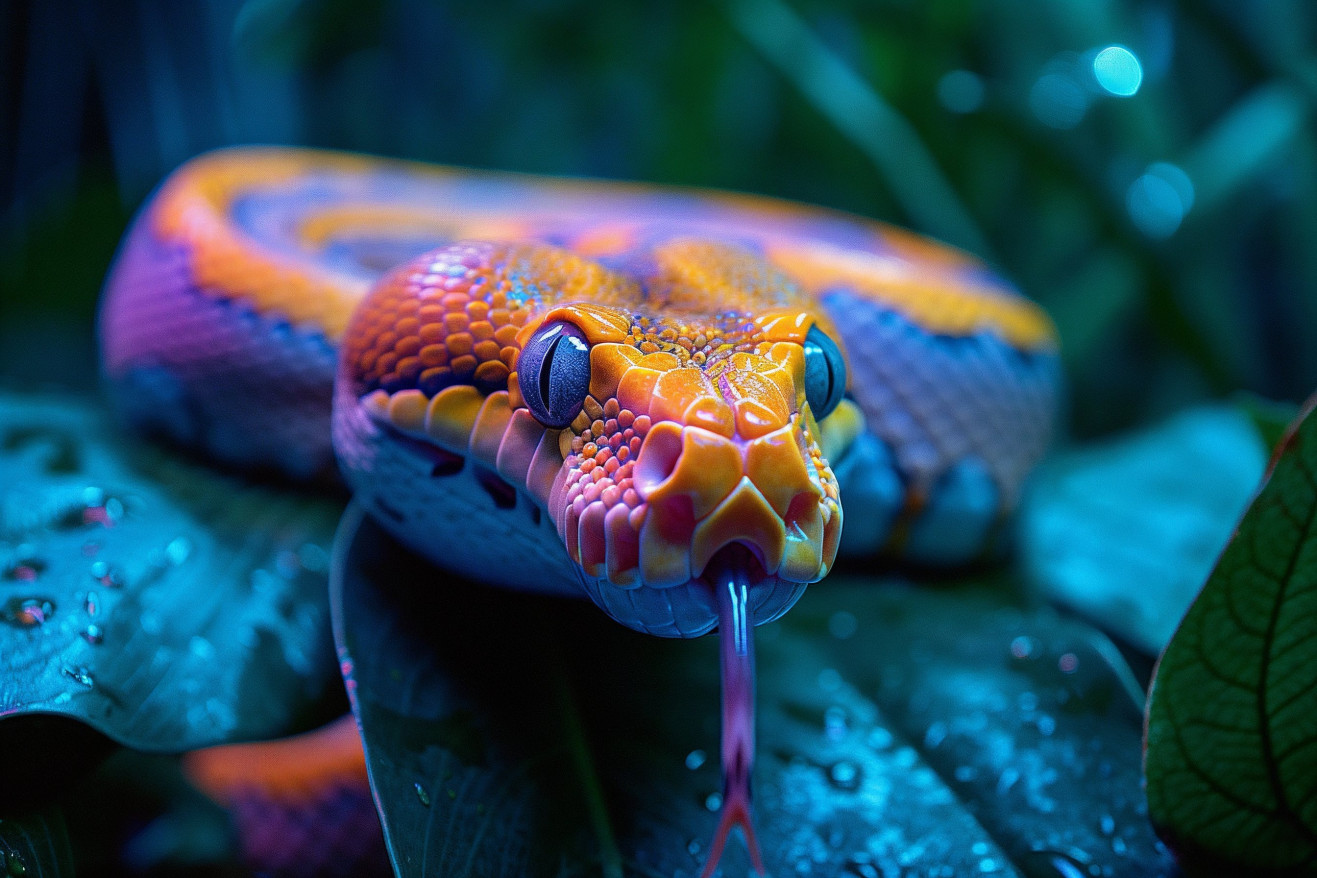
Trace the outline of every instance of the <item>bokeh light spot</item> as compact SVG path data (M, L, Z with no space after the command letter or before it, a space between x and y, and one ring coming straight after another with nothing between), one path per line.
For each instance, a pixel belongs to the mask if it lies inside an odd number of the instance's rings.
M1147 236L1160 239L1168 237L1177 230L1194 203L1194 187L1188 175L1179 167L1170 163L1158 162L1150 165L1130 186L1126 194L1127 209L1134 224Z
M1061 129L1073 128L1082 120L1087 110L1089 100L1083 88L1075 79L1060 72L1048 72L1039 77L1030 90L1029 99L1030 108L1039 120L1050 127Z
M937 96L945 108L954 113L963 114L974 112L982 106L985 90L981 77L970 71L959 69L950 71L941 77L937 86Z
M1137 93L1142 83L1143 77L1142 67L1136 55L1125 46L1113 45L1100 50L1094 57L1092 67L1094 75L1100 87L1111 95L1122 97L1130 97Z

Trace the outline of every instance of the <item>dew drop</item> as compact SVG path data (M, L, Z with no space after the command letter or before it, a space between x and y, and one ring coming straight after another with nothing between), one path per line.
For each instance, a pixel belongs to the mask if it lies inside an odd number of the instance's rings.
M192 543L186 536L179 536L172 540L164 549L164 560L170 566L178 566L185 562L192 552Z
M429 794L419 782L414 782L413 787L418 799L423 806L428 808L431 804L431 800Z
M1037 641L1031 637L1022 635L1015 638L1011 641L1010 648L1010 652L1013 658L1018 659L1026 659L1032 656L1038 647Z
M1077 670L1079 662L1078 657L1073 653L1067 652L1058 658L1058 668L1064 674L1072 674Z
M703 750L695 749L688 753L685 758L685 766L690 770L694 770L698 769L704 765L707 759L707 755Z
M104 636L103 629L98 625L94 624L90 624L82 631L81 635L86 642L92 645L99 645L103 642Z
M104 561L94 561L89 568L90 577L102 585L111 588L120 588L123 584L123 578L121 573Z
M50 599L34 597L24 598L17 597L7 600L0 612L0 620L17 628L30 629L38 627L48 621L55 611L55 604Z
M861 773L859 768L854 762L843 760L832 765L828 772L828 779L835 788L848 791L853 791L859 787Z
M990 849L990 845L986 842L980 841L974 843L971 847L971 853L981 857L987 854Z
M954 777L958 782L965 783L969 783L975 780L978 776L978 769L970 765L957 765L953 772Z
M3 578L10 581L23 582L34 582L46 570L47 564L42 560L32 557L23 557L5 569Z
M938 721L931 724L926 731L924 738L924 747L928 750L936 749L946 739L948 732L947 725L943 722Z
M1104 835L1111 836L1115 830L1115 820L1113 816L1109 814L1104 814L1100 817L1099 824L1100 830Z
M698 839L691 839L686 846L686 849L691 856L698 859L702 849L702 845Z
M876 727L871 730L866 739L867 746L875 750L882 750L888 748L893 744L894 740L893 736L889 730L881 727Z
M883 873L873 864L870 855L866 853L856 853L845 865L846 873L861 878L883 878Z
M61 669L64 675L74 682L87 688L92 688L95 682L89 671L84 667L79 666L75 667L65 666Z
M824 715L825 736L832 741L836 741L846 736L849 730L846 711L840 707L835 705L827 708Z
M1032 866L1036 864L1037 868L1030 871L1061 878L1083 878L1090 874L1091 858L1083 851L1073 848L1058 850L1041 847L1037 847L1032 850L1026 859L1026 864Z
M721 809L723 801L722 793L714 792L708 795L704 801L704 806L709 812L716 813Z

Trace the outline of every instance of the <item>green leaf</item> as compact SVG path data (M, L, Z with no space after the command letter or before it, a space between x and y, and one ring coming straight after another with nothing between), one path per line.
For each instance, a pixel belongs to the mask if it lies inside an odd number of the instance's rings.
M1148 810L1160 833L1189 866L1215 872L1245 870L1252 874L1312 874L1317 868L1317 628L1317 420L1308 412L1279 446L1269 476L1161 658L1149 703L1146 766Z
M1142 695L1108 640L1093 630L999 587L972 584L925 589L854 576L816 585L783 620L757 630L759 670L757 828L770 875L1159 875L1174 868L1142 814L1138 769ZM412 557L352 509L339 533L331 594L340 657L365 740L369 770L396 870L402 876L573 876L603 875L692 876L698 873L717 817L718 661L716 640L672 641L627 632L587 603L525 595L461 581ZM732 841L720 874L743 875L749 869L743 846Z
M52 808L18 818L0 818L0 876L7 878L58 878L74 875L73 854L63 816L57 809Z
M1144 431L1101 445L1068 452L1048 462L1035 476L1029 499L1022 512L1020 550L1030 577L1052 599L1078 611L1152 657L1164 648L1216 559L1252 495L1265 468L1266 451L1253 418L1238 407L1224 405L1191 409Z
M335 678L326 604L328 549L339 508L335 500L311 499L229 478L154 450L123 434L96 406L75 397L34 397L0 394L0 657L0 753L23 752L22 768L31 772L36 788L7 773L0 800L23 795L25 788L48 794L51 776L96 748L94 732L143 751L175 751L287 733L311 701L322 697Z

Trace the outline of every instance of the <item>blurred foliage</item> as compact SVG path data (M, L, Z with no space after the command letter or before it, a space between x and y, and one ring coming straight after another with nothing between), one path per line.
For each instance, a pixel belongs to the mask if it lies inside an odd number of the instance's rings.
M7 375L27 374L19 356L50 322L89 326L101 278L126 219L164 173L198 151L235 142L278 142L353 149L447 163L733 188L816 202L907 225L981 252L1048 308L1061 327L1073 392L1071 427L1080 437L1105 432L1233 389L1298 401L1317 384L1317 250L1317 136L1311 119L1317 96L1316 11L1302 0L1033 3L1016 0L888 0L873 4L793 0L711 0L673 4L592 4L570 0L527 0L500 4L422 0L212 0L202 3L17 0L0 7L0 265ZM1127 47L1142 73L1133 96L1113 95L1098 53L1109 46Z

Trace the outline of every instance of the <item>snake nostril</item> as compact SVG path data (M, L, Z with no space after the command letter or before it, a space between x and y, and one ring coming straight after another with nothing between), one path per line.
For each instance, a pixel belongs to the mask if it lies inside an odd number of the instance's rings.
M651 491L668 479L676 469L683 450L683 439L679 429L666 429L672 425L658 424L649 431L638 454L633 479L634 486L642 498L647 497Z

